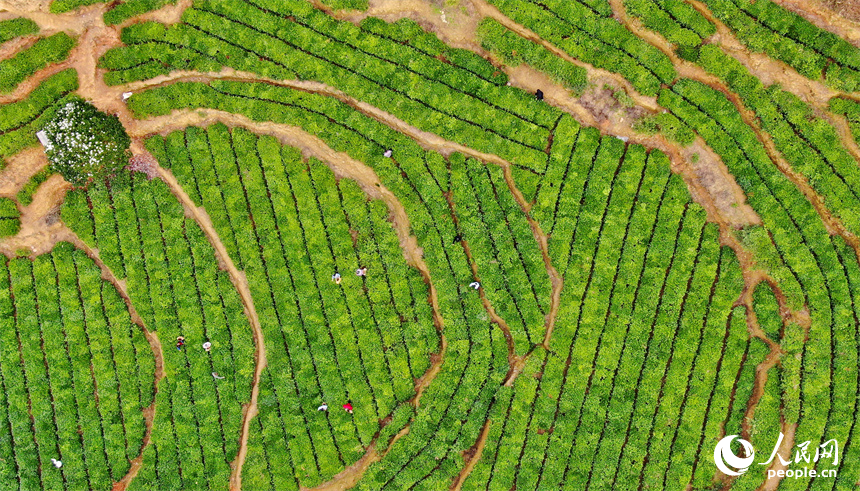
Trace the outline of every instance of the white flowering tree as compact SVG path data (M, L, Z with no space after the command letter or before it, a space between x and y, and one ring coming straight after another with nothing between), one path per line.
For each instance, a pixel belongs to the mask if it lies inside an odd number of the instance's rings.
M100 112L91 104L79 98L71 98L55 114L44 129L48 142L46 152L52 168L75 186L85 186L94 179L101 179L113 174L127 165L130 155L129 148L131 140L117 117Z

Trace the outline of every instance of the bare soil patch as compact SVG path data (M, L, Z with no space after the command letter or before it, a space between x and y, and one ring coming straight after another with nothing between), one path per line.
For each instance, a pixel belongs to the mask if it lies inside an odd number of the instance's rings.
M65 240L67 236L67 229L60 221L59 210L64 200L66 193L72 186L60 176L56 175L48 179L35 193L33 201L29 206L21 208L21 229L17 235L4 239L0 244L0 252L10 257L14 257L18 251L27 251L34 256L50 252L56 243Z
M47 157L41 147L32 147L7 158L6 162L7 166L0 172L0 196L4 197L13 198L32 177L48 165Z

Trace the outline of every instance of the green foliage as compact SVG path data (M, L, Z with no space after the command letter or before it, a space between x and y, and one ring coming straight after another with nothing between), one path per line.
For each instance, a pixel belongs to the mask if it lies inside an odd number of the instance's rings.
M491 18L486 18L479 24L477 36L484 49L492 52L501 57L505 64L512 65L527 64L548 74L550 78L566 87L579 96L587 84L587 73L585 69L557 57L541 45L520 37Z
M101 272L91 259L67 243L59 243L51 254L39 256L34 260L20 258L0 263L0 312L1 342L0 366L4 388L0 413L11 423L0 428L0 472L5 482L18 482L25 488L78 489L108 489L129 470L131 460L141 452L145 430L143 409L151 403L154 380L154 356L141 328L132 322L125 304L116 290L100 278ZM62 471L37 473L38 462L49 464L52 457L64 461Z
M103 3L103 0L52 0L50 6L50 13L61 13L71 11L83 6L92 5L98 3Z
M128 164L130 140L118 117L102 113L89 103L81 99L73 98L60 107L44 129L51 146L46 150L52 171L60 173L69 182L76 186L85 186L93 180L99 181L117 172Z
M628 12L632 15L640 18L646 27L661 34L670 42L682 49L687 49L695 47L701 44L702 38L697 32L677 20L671 13L666 11L664 4L668 2L641 0L625 0L624 4ZM708 27L711 35L716 29L707 20L702 19Z
M731 28L749 49L767 54L786 63L803 75L814 80L823 78L827 84L838 90L855 91L860 85L860 49L834 34L816 26L801 16L769 0L750 2L746 0L708 0L707 4L717 16Z
M175 4L177 0L127 0L104 13L104 21L106 25L114 25L119 24L130 18L134 17L143 13L156 10L168 4Z
M771 287L765 282L761 282L756 287L753 294L753 304L759 325L765 334L771 339L775 341L781 339L782 335L783 322L779 310L779 305Z
M801 393L800 395L801 379L802 354L805 334L804 329L796 323L790 323L786 326L781 345L785 353L780 361L780 375L783 397L782 416L788 423L797 423L800 419Z
M330 7L335 10L355 10L364 11L368 9L368 0L323 0L323 4Z
M262 374L243 475L245 488L291 490L316 486L358 461L374 438L381 459L366 469L355 489L448 489L484 428L489 437L463 489L667 489L677 486L710 490L718 478L710 461L716 440L747 425L756 448L770 448L781 421L798 424L796 441L860 438L856 412L860 270L853 249L825 229L816 211L778 167L732 101L706 85L677 77L667 58L616 22L606 0L498 0L491 3L571 56L623 75L668 111L638 120L636 129L688 145L698 136L719 155L763 224L734 231L756 263L779 287L790 310L809 312L808 335L797 323L784 324L774 292L764 283L752 292L754 309L764 333L784 349L749 420L744 420L768 346L748 333L744 306L734 307L744 284L737 259L671 168L667 155L609 137L511 87L499 69L473 53L451 48L410 20L365 19L358 25L336 20L304 0L198 0L177 25L133 24L122 30L123 45L99 60L109 84L122 84L184 69L217 71L226 66L272 78L319 80L426 131L511 161L505 170L455 153L443 157L337 99L269 84L222 80L164 85L136 93L127 104L138 118L169 114L176 109L212 108L252 119L294 125L367 166L386 200L370 200L358 184L271 138L218 124L149 138L146 147L205 212L234 265L244 273L266 341L267 366ZM167 349L152 437L131 490L227 488L253 369L253 339L239 297L204 235L160 180L118 171L116 179L69 192L61 217L126 285L141 319L165 341L183 333L191 347L212 338L217 355ZM806 177L830 210L853 231L860 216L860 175L833 128L792 95L763 85L715 44L703 44L715 27L685 1L625 1L629 11L673 42L682 58L699 63L737 93L787 161ZM751 45L767 45L814 76L824 49L814 29L781 15L768 1L712 1L751 17L730 22ZM482 44L507 64L528 63L576 91L585 84L584 71L487 19L479 27ZM0 437L0 481L47 489L65 484L54 475L39 476L42 447L26 445L22 458ZM9 420L12 436L51 433L28 421L20 407L30 395L0 389L0 421ZM10 127L49 111L58 95L5 110ZM860 467L860 447L848 443L838 488L850 489ZM833 50L828 83L851 82L851 55ZM545 258L563 279L552 335L544 343L553 293ZM442 348L439 331L445 334L443 361L417 402L415 386ZM857 132L860 111L847 98L831 101ZM400 245L407 242L421 249L421 273L407 263ZM738 489L755 489L762 481L762 467L733 481ZM97 489L124 467L92 467ZM14 356L0 359L0 376L19 377ZM13 301L31 302L23 268ZM119 4L116 23L151 2ZM785 489L817 489L821 481L784 481ZM104 437L104 461L119 456L120 445ZM0 274L0 319L11 318L8 306ZM507 183L510 177L530 204L520 207ZM547 259L538 246L537 227L549 237ZM334 8L367 7L361 1L326 2ZM520 372L511 371L512 355L526 356ZM338 408L347 400L357 407L352 416ZM68 282L61 293L74 301L75 286ZM351 274L359 265L368 266L368 278ZM28 372L39 364L29 357L20 364ZM7 332L0 347L17 345Z
M184 13L184 24L166 29L150 25L130 29L123 37L124 41L138 43L106 54L101 64L113 68L109 83L121 83L203 63L216 63L278 79L298 78L319 80L381 108L424 130L436 132L445 138L514 160L520 165L540 171L545 157L543 153L551 126L559 115L558 110L534 100L533 95L505 84L506 79L491 64L472 53L448 48L434 35L413 30L403 21L393 24L367 22L358 27L348 22L338 22L306 3L257 1L253 4L231 0L224 2L204 2ZM184 55L185 46L200 53L192 56ZM248 40L240 44L223 42L231 38ZM397 36L408 37L406 43L395 41Z
M860 142L860 104L843 97L834 97L829 102L829 107L831 111L846 116L848 124L855 142Z
M326 480L359 458L379 427L379 422L391 412L414 394L413 382L427 367L427 353L437 345L430 312L418 302L428 294L417 272L407 267L387 218L388 210L381 202L370 203L355 183L347 180L336 181L332 172L319 162L304 163L296 149L281 148L270 138L260 139L243 130L229 131L221 124L204 131L194 127L147 143L207 210L235 262L247 271L251 290L267 339L280 340L266 350L272 381L264 390L279 394L280 403L267 404L262 410L264 436L275 437L292 417L298 417L312 432L279 451L268 449L268 456L254 455L256 465L263 466L273 480L287 483L298 476L302 485L313 485ZM286 462L291 454L295 460L295 469L267 466L267 462ZM331 405L329 421L315 409L325 400ZM355 413L350 417L337 407L347 401L354 403ZM298 416L287 416L281 406L297 408ZM369 268L366 278L351 272L362 266ZM334 271L343 274L341 285L330 280ZM296 388L283 385L285 376L291 376ZM316 376L306 374L305 366L317 367ZM396 416L398 425L405 425L407 414ZM267 198L282 195L288 202ZM240 154L243 173L237 172Z
M7 198L0 198L0 238L3 238L17 234L20 228L19 213L17 206L13 201Z
M16 197L19 203L23 206L27 206L32 203L33 197L39 186L45 182L53 173L50 168L46 167L34 175L21 189L17 194Z
M227 489L231 462L235 459L242 420L242 407L250 398L254 361L253 337L239 295L225 272L219 269L214 250L199 227L185 216L183 208L161 180L148 180L145 175L122 171L108 183L97 181L87 188L70 190L61 212L62 220L88 245L98 249L101 258L118 278L125 279L131 301L147 327L157 332L163 347L164 376L158 387L156 418L142 468L132 485L138 489L188 489L207 481L216 489ZM172 347L178 335L186 337L187 347L181 351ZM213 343L210 354L199 347L205 340ZM224 380L215 380L211 372L217 372Z
M75 40L63 32L59 32L49 37L40 39L30 47L17 53L14 57L0 60L0 93L8 93L15 89L22 81L50 63L58 62L66 58L68 53L75 44Z
M21 17L2 21L0 21L0 43L4 43L14 38L27 35L38 33L39 29L38 25L32 20Z
M44 80L25 98L19 101L0 106L0 155L11 155L27 147L39 144L35 133L43 128L48 121L52 119L58 107L64 103L68 94L78 88L77 72L73 69L66 69Z
M530 29L571 56L603 69L619 73L630 81L639 92L645 95L656 95L662 83L668 83L677 76L669 58L649 44L638 38L612 18L608 2L568 2L560 0L547 0L541 3L525 2L517 0L493 0L491 3L512 19Z
M693 143L696 136L692 129L675 115L668 112L665 112L641 118L634 123L634 130L650 135L658 133L662 133L668 140L673 141L683 146L687 146Z

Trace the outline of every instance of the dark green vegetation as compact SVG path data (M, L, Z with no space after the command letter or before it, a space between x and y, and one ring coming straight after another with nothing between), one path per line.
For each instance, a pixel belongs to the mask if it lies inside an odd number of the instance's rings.
M706 0L707 4L718 17L737 33L739 39L753 51L764 52L774 58L789 64L801 74L812 79L823 79L835 89L849 91L857 90L860 79L860 51L848 42L831 33L817 27L802 17L779 6L769 0L758 1L744 0Z
M571 56L604 69L622 74L643 95L656 95L661 83L669 82L677 76L669 58L648 43L636 37L611 17L612 12L608 1L596 0L571 1L563 0L491 0L493 4L513 20L530 29Z
M114 174L128 164L130 139L117 116L103 114L91 104L79 98L70 98L57 109L53 116L43 128L50 145L45 149L52 170L60 174L70 183L77 186L84 186L94 180L98 181Z
M178 23L164 25L137 17L171 1L132 0L95 7L108 25L123 24L120 41L97 60L113 97L131 89L127 115L154 128L139 140L146 150L127 171L129 139L120 123L86 104L73 126L63 122L81 103L75 70L59 71L0 109L0 157L36 145L35 131L47 129L52 165L0 200L0 236L18 232L18 214L55 170L78 187L67 193L59 217L94 260L65 242L40 256L25 247L0 267L0 471L0 483L27 489L108 489L151 490L211 489L300 490L328 483L344 470L357 490L517 489L758 489L766 479L765 461L780 431L794 434L792 445L837 440L841 457L791 466L838 470L838 476L786 479L780 490L849 490L860 478L858 355L860 351L860 173L855 140L860 140L860 106L855 95L860 49L767 0L622 0L492 0L492 18L475 19L476 38L454 49L415 20L354 19L369 3L361 0L195 0ZM763 82L714 36L721 21L745 44L834 89L834 99ZM66 57L74 40L58 33L2 62L9 92L35 72ZM725 476L713 465L714 446L726 435L739 435L756 448L756 463L740 477ZM547 91L572 95L564 109L541 101L521 64L549 76ZM740 219L707 211L692 199L709 180L721 213L744 200L750 211ZM470 9L436 2L431 14L457 27ZM17 19L0 25L6 39L35 33L34 26ZM622 20L628 16L661 36L639 38ZM590 114L601 130L580 124L567 111ZM89 151L114 141L109 155L78 151L85 140ZM188 78L151 81L181 70L200 72ZM719 188L722 165L739 186ZM58 0L51 9L68 10L89 2ZM0 241L7 255L27 239ZM223 67L246 73L225 78Z
M50 4L50 11L54 13L58 13L67 12L81 7L103 2L102 1L104 0L52 0Z

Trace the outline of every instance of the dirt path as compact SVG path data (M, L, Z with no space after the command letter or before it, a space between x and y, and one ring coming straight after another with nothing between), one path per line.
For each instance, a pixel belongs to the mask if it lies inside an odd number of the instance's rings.
M547 237L529 215L529 206L512 180L510 163L494 155L479 152L418 129L389 114L321 83L268 80L252 74L226 70L216 74L178 73L120 87L106 87L95 61L108 49L119 44L119 28L103 26L101 17L105 5L90 6L70 14L53 15L37 11L45 6L8 0L0 2L0 19L23 15L36 21L48 34L62 30L82 36L69 61L47 67L8 96L0 96L0 104L23 98L43 79L71 65L78 70L81 83L80 95L92 100L99 109L117 114L132 136L137 137L135 152L142 151L139 138L152 133L164 133L193 124L204 125L217 121L273 136L328 164L338 176L355 179L369 196L385 200L392 213L392 222L408 263L418 269L429 285L434 321L440 333L440 352L431 357L431 366L416 383L416 394L412 402L417 407L423 392L441 370L447 345L435 289L402 205L381 183L371 168L332 149L317 138L292 126L255 122L241 116L211 110L175 112L171 115L146 121L135 121L120 99L120 93L181 81L208 81L215 79L268 83L333 97L417 141L422 147L447 155L456 152L502 167L511 192L527 216L535 239L539 243L553 290L543 346L548 346L557 313L562 282L548 255ZM621 113L607 116L571 96L569 92L528 67L503 67L514 85L531 91L543 89L547 101L573 115L582 123L669 154L674 171L682 174L695 200L704 206L710 219L720 225L722 243L735 249L743 268L746 294L744 303L751 312L751 292L759 281L770 279L756 268L754 259L740 245L730 229L762 222L747 204L742 191L717 155L700 140L684 150L660 137L645 137L631 130L632 117ZM518 25L483 0L469 0L453 6L436 7L426 0L370 0L370 9L365 13L333 12L336 17L356 22L371 14L389 21L408 16L441 36L449 44L485 54L474 36L477 22L488 15L527 39L540 43L556 55L587 70L591 81L623 88L641 108L652 113L662 110L654 99L638 94L625 79L574 59L524 27ZM245 276L233 266L205 211L196 208L169 171L159 168L159 173L207 235L239 292L254 330L257 360L251 402L244 408L240 450L232 469L231 490L241 489L241 470L246 454L250 420L255 416L259 376L265 364L265 345ZM698 80L726 94L753 128L777 166L790 177L813 204L830 230L843 236L848 232L833 218L803 176L794 173L756 123L756 119L722 83L697 66L677 58L664 40L627 17L620 0L611 1L621 20L628 22L635 33L669 54L680 75ZM836 93L820 83L807 80L788 67L765 56L751 54L723 27L716 37L729 52L763 80L776 81L818 109L826 108L827 99ZM24 246L37 254L49 250L55 242L67 236L63 225L45 209L65 192L60 184L50 181L40 188L32 206L24 210L22 233L0 244L0 252L11 253ZM18 188L45 163L33 151L15 158L0 176L0 196ZM315 490L342 490L353 486L372 463L382 458L371 444L363 458ZM458 489L480 457L490 424L488 420L465 465L451 489ZM191 0L180 2L139 18L175 24ZM764 362L757 368L754 394L760 398L768 374ZM505 383L512 383L525 357L511 361L512 369ZM813 0L777 0L782 3L806 4ZM846 142L847 125L836 128ZM757 322L749 323L752 334L758 337ZM845 146L857 158L860 148ZM856 250L860 256L857 238L849 235ZM152 426L149 414L146 442ZM698 164L692 164L692 155L698 155ZM768 364L775 355L772 344ZM395 439L409 431L407 426Z
M376 107L358 100L322 83L307 81L286 81L260 77L256 74L228 69L215 73L204 73L179 71L142 82L136 82L126 85L124 90L136 91L163 86L179 82L206 82L217 80L262 83L333 97L374 119L414 139L424 148L448 156L455 152L509 169L512 164L496 155L481 152L419 129ZM525 66L521 66L513 69L505 68L514 84L528 91L543 90L547 102L571 114L583 125L597 127L604 133L626 138L631 142L658 149L669 155L674 155L682 159L682 149L661 136L647 137L632 130L633 119L626 112L604 107L586 107L566 89L550 80L544 75ZM718 156L699 139L691 151L704 156L696 167L706 179L701 179L707 191L701 198L712 194L717 208L737 228L762 222L745 202L745 195ZM527 213L529 206L522 197L521 193L517 193L519 203ZM132 132L139 123L131 119L127 125ZM609 83L612 79L598 80ZM597 117L591 111L598 111ZM712 168L706 169L706 164Z
M763 361L758 364L755 371L755 380L751 396L747 402L747 408L744 417L741 422L741 437L750 441L751 424L755 411L762 396L768 379L770 369L776 365L784 353L778 343L772 340L764 333L759 324L754 310L752 307L752 293L748 288L744 294L750 298L742 300L746 306L747 324L751 336L760 339L768 345L770 351Z
M376 17L391 22L404 18L409 18L415 21L425 29L438 33L449 46L473 50L480 50L480 46L475 37L477 26L481 18L477 13L473 5L468 1L437 3L426 0L370 0L368 9L362 12L358 11L339 11L333 12L318 0L310 0L316 7L326 11L336 18L356 23L368 17Z
M824 200L811 186L805 176L795 171L778 150L771 137L761 127L757 115L745 105L738 95L731 91L722 81L707 73L700 67L677 57L672 51L671 45L659 35L642 27L636 20L628 17L621 0L610 0L615 14L635 34L646 40L669 56L681 76L699 81L724 94L735 106L744 121L754 132L774 164L804 195L817 211L829 232L842 236L855 250L860 258L860 240L845 228L843 224L825 207ZM765 55L752 53L745 49L724 24L714 17L704 4L698 0L689 0L690 4L717 26L720 44L766 84L778 83L783 87L822 111L826 109L828 99L838 94L821 83L808 80L783 63L771 59ZM858 149L845 124L841 131L841 138L847 149ZM856 153L860 157L860 148Z
M51 0L4 0L0 2L0 11L5 10L32 12L47 12L50 4Z
M34 35L29 35L16 38L0 45L0 60L4 60L12 57L16 55L18 51L26 49L34 44L38 40L38 36Z
M94 25L102 23L103 12L106 10L107 4L102 3L80 8L71 12L59 14L48 13L46 8L35 1L23 0L14 1L4 0L0 2L0 21L18 17L25 17L37 23L40 29L40 35L50 35L63 30L71 35L79 35Z
M107 87L103 81L103 70L97 69L97 61L102 54L112 47L120 45L119 28L104 26L102 16L107 4L102 4L83 9L70 14L52 15L36 12L4 12L0 17L23 15L35 21L46 33L63 30L79 35L78 42L67 61L46 68L17 89L15 93L0 102L8 102L14 97L21 98L46 77L70 66L77 70L80 84L78 93L88 99L102 111L117 114L129 133L133 135L134 121L120 97L123 88L117 87ZM195 207L170 173L159 168L159 174L202 229L215 249L220 261L226 268L242 300L245 311L254 332L256 358L254 378L250 402L243 408L243 425L239 436L240 446L230 479L231 490L241 490L241 471L247 452L247 443L251 419L256 415L260 376L266 363L264 340L257 316L244 274L236 269L205 213ZM147 15L161 20L178 21L182 7L187 7L189 2L183 1L179 6L166 8ZM52 247L51 239L56 239L57 231L50 229L42 231L40 245ZM124 489L138 471L140 464L133 463L131 471L117 485L119 489ZM141 142L133 141L132 150L137 156L144 153ZM32 206L39 206L43 201L37 195ZM18 248L25 243L11 244ZM48 185L40 186L39 192Z
M450 487L450 491L460 491L463 484L469 475L477 464L481 457L488 437L491 424L491 420L487 419L475 444L470 448L463 452L463 456L466 463L454 480Z
M668 154L670 146L688 158L691 152L684 152L676 145L659 136L649 137L631 130L636 117L629 112L601 106L587 105L544 74L526 65L515 67L507 66L484 50L476 39L476 28L480 18L490 17L523 37L539 44L557 56L568 62L586 69L591 84L599 88L606 84L624 90L636 103L638 108L652 114L664 109L657 104L656 98L640 95L628 81L619 75L593 66L574 58L523 26L513 21L484 0L471 0L461 3L452 22L449 9L441 9L425 0L371 0L369 9L365 12L332 12L333 16L356 23L369 16L380 17L387 21L408 17L440 36L447 44L470 50L482 56L493 58L495 64L507 74L512 85L534 93L538 88L544 92L546 102L567 112L584 125L599 128L602 133L624 137L630 141L651 148L657 148ZM701 165L695 166L700 179L724 216L737 228L762 222L747 204L744 194L718 156L699 139L692 153L706 154Z
M364 455L355 463L347 467L328 481L312 488L301 486L299 491L344 491L350 489L355 486L364 474L370 465L380 460L384 454L379 454L375 449L375 441L368 448Z
M458 152L488 163L499 165L504 171L509 189L529 222L534 238L538 242L553 288L553 295L551 299L551 312L547 317L544 344L548 345L558 308L561 286L561 277L552 265L548 252L547 237L540 227L529 215L529 205L513 181L510 163L498 156L480 152L421 130L392 115L319 82L293 81L282 81L259 77L255 74L226 69L214 74L179 72L126 86L131 91L168 85L179 82L207 82L215 79L219 80L264 83L334 97L364 114L410 137L426 149L436 151L446 156ZM338 155L319 139L297 128L282 124L252 122L248 118L219 111L203 110L203 114L219 114L218 120L229 125L238 125L262 131L277 137L284 143L300 148L330 164L336 172L356 180L371 197L382 197L394 214L396 222L408 224L408 218L402 206L391 193L384 189L372 169L344 154ZM512 370L519 363L515 358L512 338L506 322L498 316L486 296L481 290L482 303L493 321L502 329L508 342L509 354ZM200 111L180 111L149 120L155 127L134 128L145 134L164 131L161 122L167 119L174 128L179 113L194 118ZM423 251L418 250L417 241L411 236L407 225L403 232L398 234L410 264L417 265L416 258L420 259ZM466 244L467 255L473 268L473 274L477 279L477 267L472 260ZM143 126L148 123L140 121L131 124ZM311 149L305 142L313 142ZM182 125L193 124L183 120Z
M615 86L622 87L634 101L638 105L653 111L661 110L656 101L656 97L650 97L639 94L627 80L618 74L601 69L572 57L564 51L540 37L539 35L522 25L515 22L485 0L470 0L476 9L479 16L492 18L521 37L539 44L556 56L572 64L587 69L589 80L598 79L605 79L612 80Z
M0 252L10 257L15 257L17 253L27 251L29 255L34 256L49 253L57 242L63 241L67 235L65 227L59 220L59 209L70 186L61 176L57 175L47 180L35 193L31 205L24 207L19 207L21 228L17 235L3 239L0 243Z
M545 267L551 283L551 293L549 310L545 317L545 334L542 343L543 348L548 350L560 304L561 292L563 288L563 279L554 266L549 253L548 236L530 214L530 206L526 201L520 189L516 186L510 165L503 168L505 179L509 189L515 200L519 205L530 226L533 236L539 247ZM525 360L521 359L518 363L519 367L514 367L514 371L518 374L522 369ZM513 377L504 384L513 383Z
M778 455L791 455L791 450L794 445L797 423L787 423L781 419L781 428L784 438L778 450ZM776 491L784 477L776 476L776 477L767 479L762 486L758 487L759 491ZM782 465L777 457L768 468L768 471L773 470L775 471L788 468Z
M510 163L497 156L484 154L417 129L397 118L374 107L361 102L325 85L313 82L290 82L262 79L255 75L228 70L213 75L179 73L131 86L136 90L183 81L197 81L204 82L211 77L226 80L269 83L335 97L367 115L415 139L422 147L445 154L457 152L510 169ZM302 130L285 125L255 122L245 117L215 110L176 111L150 120L135 122L137 131L148 134L191 125L207 124L217 121L232 126L241 126L275 136L284 143L297 147L327 162L337 161L325 144ZM723 243L734 249L738 256L748 255L734 235L729 232L733 227L718 207L710 192L700 181L688 157L684 157L676 146L665 143L663 147L672 161L674 170L684 177L693 196L707 211L710 219L721 226ZM366 169L370 172L364 177L357 178L352 172L345 175L357 180L372 197L381 185L372 170ZM510 386L523 368L525 357L514 359L508 358L511 368L504 384ZM534 223L530 222L544 254L546 237ZM746 262L746 275L754 279L757 273L753 260ZM512 191L525 212L529 208L514 185ZM441 367L443 357L427 371L434 376ZM693 150L707 154L707 148L702 141ZM366 167L360 162L345 167L354 171ZM554 283L554 297L560 298L560 283ZM758 221L757 216L751 210L746 213L748 219ZM551 334L552 322L547 322L547 343ZM343 171L344 165L334 165L335 172ZM728 193L733 196L742 195L738 189ZM420 398L422 388L416 395L416 403ZM308 148L309 141L316 148ZM485 304L488 312L495 313ZM639 137L631 132L630 137ZM727 181L737 186L732 179Z
M507 357L509 366L509 375L513 370L518 358L516 354L516 347L510 329L505 320L498 315L488 298L484 289L479 287L478 292L482 304L485 310L488 314L492 323L495 323L502 331L506 341L508 353ZM467 240L463 239L460 243L472 272L472 279L480 284L480 280L477 262L475 261ZM444 196L447 202L455 230L460 230L459 219L456 210L456 205L451 193L447 192Z
M477 151L468 147L446 140L434 134L419 129L392 115L376 107L347 95L341 91L319 82L279 80L262 77L252 73L236 71L231 69L225 69L220 72L204 74L196 72L175 72L169 75L157 77L148 81L129 84L124 87L132 91L168 85L178 82L208 82L214 80L236 81L267 84L332 97L346 104L364 114L415 140L425 149L432 150L446 156L456 152L487 162L502 165L510 165L507 161L495 155ZM135 134L141 134L142 131L137 129L137 125L148 125L146 121L132 122L128 125ZM170 116L152 118L152 120L163 122L165 118L172 118L172 112Z
M825 7L833 12L837 15L842 17L849 21L860 23L860 6L855 0L819 0L816 3Z
M857 239L840 224L825 207L822 199L811 187L804 176L794 171L776 148L769 135L760 128L756 115L746 107L737 95L732 92L720 81L697 66L678 58L667 41L657 34L647 30L635 20L628 17L621 0L610 0L615 15L636 35L648 41L669 56L679 75L696 80L722 92L736 107L747 125L752 128L773 162L801 191L813 205L828 229L841 235L857 249ZM756 368L753 388L741 425L743 438L750 440L752 418L764 392L770 371L779 361L783 353L780 345L767 337L760 327L754 311L752 294L759 281L769 281L781 305L785 306L785 297L772 279L756 268L753 257L742 248L733 235L727 235L724 228L721 232L721 241L734 249L741 263L745 287L739 302L747 308L747 326L751 336L761 339L768 345L770 352ZM803 99L821 104L825 97L829 99L829 90L821 84L811 83L785 65L776 63L765 56L757 56L741 48L743 63L749 67L756 66L756 71L763 70L778 73L792 72L787 84L781 77L780 81ZM783 308L779 310L785 322L803 318L802 313L795 313ZM731 33L719 30L720 42ZM732 37L729 41L737 49L740 42ZM690 162L691 158L687 156L681 161ZM793 444L793 436L788 446Z
M600 121L572 97L567 90L547 80L542 80L527 67L520 67L512 73L521 77L520 85L527 86L531 83L536 83L545 90L545 100L573 114L586 125L599 127L602 131L627 138L633 142L660 149L669 156L677 170L688 167L694 171L684 174L695 200L706 208L712 221L737 228L762 222L745 202L745 196L720 159L700 139L682 155L682 149L660 137L645 137L633 131L622 115L614 115ZM225 69L215 74L203 74L191 72L178 72L143 82L130 83L126 88L133 91L163 86L179 82L205 82L217 80L263 83L334 97L366 115L412 138L424 148L446 155L456 152L503 167L509 188L526 216L542 254L553 288L550 313L547 317L544 346L548 346L558 309L562 280L553 266L548 253L547 236L529 214L529 206L511 178L511 164L497 155L480 152L421 130L390 114L319 82L273 80L250 73ZM163 131L162 124L178 126L204 123L193 111L175 111L169 115L158 117L145 122L132 121L128 126L142 134ZM218 120L230 124L248 127L279 137L288 133L295 134L297 129L273 123L257 123L246 118L219 111L203 110L202 114L218 114ZM371 178L372 185L362 187L373 197L380 184L374 174ZM692 152L704 156L696 167L689 164ZM365 164L348 159L350 168L366 168ZM282 142L302 148L299 137ZM401 245L407 250L411 245L401 237ZM321 161L336 162L328 153ZM368 180L351 174L360 184ZM181 125L174 125L179 117ZM521 76L526 70L529 76Z

